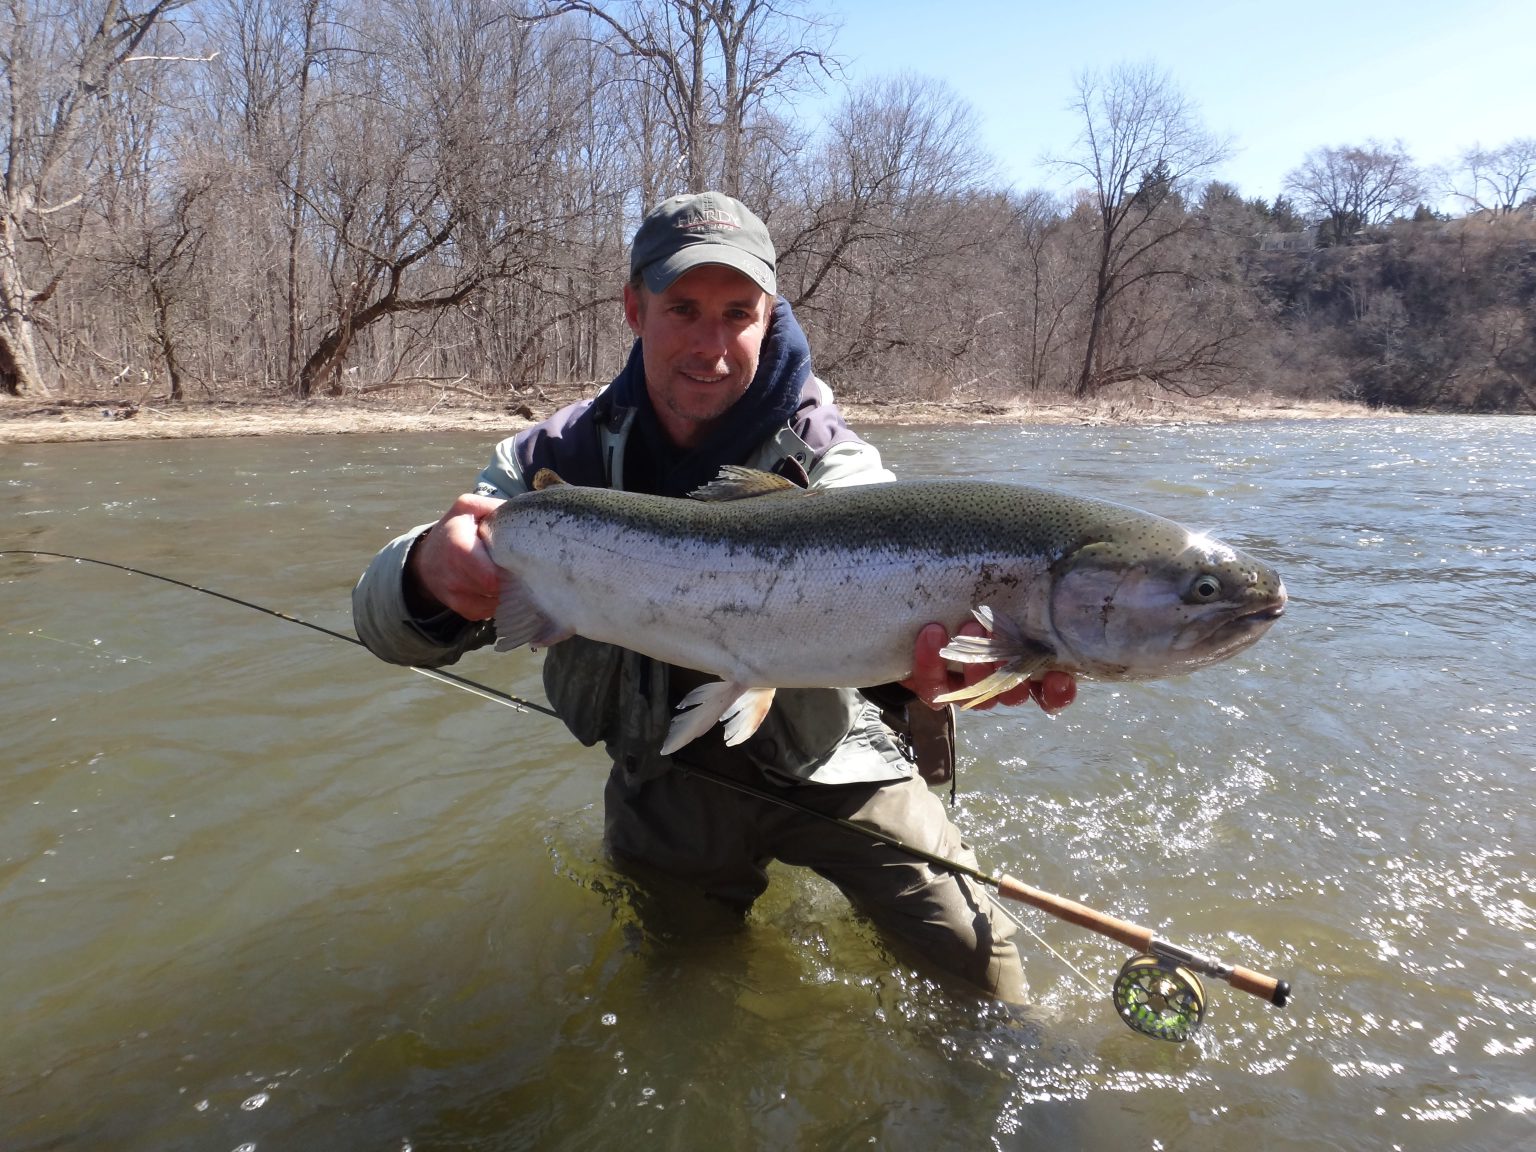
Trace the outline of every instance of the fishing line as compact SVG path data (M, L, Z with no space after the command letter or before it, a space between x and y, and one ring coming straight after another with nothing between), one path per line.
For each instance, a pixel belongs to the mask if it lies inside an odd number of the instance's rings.
M990 873L922 849L869 826L816 811L809 806L674 756L673 761L679 770L872 840L948 873L967 877L1007 897L1123 943L1138 953L1125 962L1113 985L1112 996L1117 1012L1134 1031L1175 1042L1188 1039L1202 1023L1206 995L1198 974L1210 975L1279 1007L1289 1002L1291 991L1288 982L1210 957L1157 937L1151 930L1044 891L1002 873ZM235 596L128 565L76 555L42 550L2 549L0 555L44 557L92 564L152 579L221 599L364 648L357 638ZM553 709L441 670L412 666L412 670L494 702L558 717ZM1027 931L1091 987L1093 982L1035 933L999 905L1004 914Z
M359 647L367 647L355 637L256 603L215 590L150 571L119 563L83 556L50 551L25 549L0 549L0 556L13 555L51 558L95 565L157 580L174 586L208 595L312 630ZM486 685L452 673L416 666L409 666L411 670L428 678L453 685L480 697L522 711L531 710L557 717L555 710L534 702L521 699Z
M51 635L40 630L32 630L25 633L18 633L8 629L2 629L6 635L16 638L28 637L44 640L82 650L97 659L104 659L122 662L132 661L148 664L153 662L140 656L122 655L98 649L95 645L89 645Z

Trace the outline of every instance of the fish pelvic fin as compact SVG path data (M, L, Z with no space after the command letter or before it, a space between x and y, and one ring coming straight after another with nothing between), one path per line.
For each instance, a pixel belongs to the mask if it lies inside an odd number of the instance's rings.
M1000 665L991 674L976 683L936 697L937 703L955 703L966 710L978 707L1019 686L1050 665L1056 654L1052 650L1030 639L1010 617L985 606L973 609L973 615L991 634L982 637L956 636L939 652L943 658L962 663L987 663Z
M792 494L805 495L807 491L788 479L777 474L737 465L726 465L721 467L715 479L689 493L691 498L709 502L730 501L764 496Z
M725 722L724 741L727 746L735 746L750 738L766 719L775 697L775 688L760 688L744 691L725 712L723 718Z
M775 695L774 688L750 688L731 681L713 681L701 685L689 692L678 704L678 713L671 723L667 736L660 750L662 755L670 755L704 734L717 722L725 721L725 744L733 746L750 738L767 716Z
M495 616L497 638L495 648L498 652L511 650L526 644L533 650L552 645L570 637L574 631L546 617L528 593L526 585L514 574L504 569L501 573L499 598Z

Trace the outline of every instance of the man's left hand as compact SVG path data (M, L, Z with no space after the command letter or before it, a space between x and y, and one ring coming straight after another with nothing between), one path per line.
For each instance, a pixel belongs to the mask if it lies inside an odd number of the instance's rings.
M921 629L915 642L912 675L901 683L932 708L943 707L935 702L937 697L978 682L995 670L996 665L963 664L960 671L952 671L940 652L949 643L950 635L942 624L930 623ZM1033 699L1048 713L1064 708L1076 698L1076 680L1070 673L1053 670L975 707L986 710L997 704L1014 705ZM985 636L987 632L978 624L969 620L959 631L960 635Z

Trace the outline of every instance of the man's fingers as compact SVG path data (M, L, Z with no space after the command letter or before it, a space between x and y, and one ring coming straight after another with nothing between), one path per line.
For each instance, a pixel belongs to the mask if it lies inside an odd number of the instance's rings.
M940 653L951 639L942 624L930 623L920 630L914 644L913 673L903 684L933 708L935 697L978 683L997 669L998 665L965 663L955 672ZM1034 700L1048 713L1064 708L1076 698L1076 680L1070 673L1053 670L1044 673L1037 679L1028 681L978 706L982 710L1001 704L1011 706ZM956 635L983 637L987 632L976 621L968 621L957 630Z
M952 688L946 662L940 654L942 648L948 643L949 635L942 625L931 623L921 629L914 643L913 672L903 684L931 707L936 707L933 700Z
M1031 694L1046 712L1055 712L1070 705L1075 699L1077 689L1075 677L1068 672L1053 670L1044 673L1039 680L1030 682Z
M484 620L494 615L498 597L498 569L490 555L481 527L503 501L472 494L462 494L419 544L411 557L416 576L422 588L430 597L468 620Z
M999 695L988 704L999 704L1007 706L1012 706L1027 703L1033 696L1032 688L1034 681L1027 681Z
M1009 706L1027 703L1032 697L1031 682L1026 682L977 707L988 709L998 704ZM967 663L962 666L963 683L967 687L979 682L996 671L998 664ZM961 626L957 634L978 637L987 635L986 630L973 619Z
M460 515L469 515L478 523L490 517L505 501L500 498L483 496L466 492L458 497L445 515L444 519Z

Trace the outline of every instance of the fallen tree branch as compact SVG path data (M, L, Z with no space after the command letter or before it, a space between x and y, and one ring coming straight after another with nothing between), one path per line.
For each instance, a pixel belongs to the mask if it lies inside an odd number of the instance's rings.
M405 378L354 389L355 395L362 395L411 386L429 387L440 391L460 393L490 403L499 403L499 398L459 384L467 376L461 376L453 381L447 383L431 378Z

